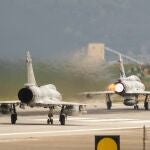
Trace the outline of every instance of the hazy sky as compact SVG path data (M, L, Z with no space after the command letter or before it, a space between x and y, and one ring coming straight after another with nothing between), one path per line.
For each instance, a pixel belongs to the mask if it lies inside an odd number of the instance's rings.
M15 59L20 57L24 57L24 55L26 48L31 49L32 53L35 57L47 58L51 58L55 57L59 59L61 58L60 56L70 53L77 50L84 46L89 42L104 42L113 48L123 49L130 49L147 52L150 47L150 10L149 8L150 4L150 0L0 0L0 58L11 57Z

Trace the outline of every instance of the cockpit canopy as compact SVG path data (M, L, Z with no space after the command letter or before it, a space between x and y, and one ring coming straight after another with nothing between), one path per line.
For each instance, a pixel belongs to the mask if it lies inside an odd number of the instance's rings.
M141 82L140 78L138 76L132 75L126 78L127 81L136 81Z
M52 84L48 84L47 86L51 89L56 90L56 86Z

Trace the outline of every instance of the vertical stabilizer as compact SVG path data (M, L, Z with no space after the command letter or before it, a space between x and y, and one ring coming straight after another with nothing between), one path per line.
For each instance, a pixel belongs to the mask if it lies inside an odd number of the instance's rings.
M27 82L26 86L29 86L36 85L35 76L34 75L32 63L32 59L28 50L26 53L26 60L27 74Z
M125 78L126 77L124 67L123 60L121 54L119 54L119 58L120 68L120 78Z

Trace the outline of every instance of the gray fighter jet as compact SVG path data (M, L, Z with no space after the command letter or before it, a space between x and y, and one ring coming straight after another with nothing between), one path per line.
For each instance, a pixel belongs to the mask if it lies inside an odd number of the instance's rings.
M57 90L54 84L49 84L41 86L38 86L36 82L34 74L32 64L32 60L29 51L26 53L26 57L27 77L27 82L22 89L19 90L18 95L18 99L20 100L12 101L0 101L0 108L1 112L6 113L10 112L11 114L11 123L14 124L15 124L17 119L17 115L16 106L20 106L21 108L25 108L25 106L34 107L41 107L48 108L49 110L47 122L47 124L53 124L53 114L54 110L58 109L60 114L59 116L59 120L61 125L65 125L65 119L67 115L70 115L76 113L80 113L85 110L85 105L83 104L76 103L70 102L66 102L62 101L62 96Z
M134 106L134 109L138 109L139 108L138 104L139 100L138 99L139 95L143 95L145 96L144 105L145 110L148 110L149 108L149 99L150 91L145 91L145 86L141 81L139 77L135 75L132 75L127 77L125 73L123 62L123 60L121 54L119 55L120 73L120 77L116 82L109 85L107 91L100 91L90 92L86 92L80 93L87 96L88 97L90 97L92 95L106 94L106 101L107 109L111 109L112 105L111 95L113 94L117 94L123 97L123 104L125 104L127 106Z

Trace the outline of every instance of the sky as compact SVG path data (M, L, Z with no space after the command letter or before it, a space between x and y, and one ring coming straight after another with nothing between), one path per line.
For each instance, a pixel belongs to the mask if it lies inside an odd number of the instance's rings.
M134 55L136 51L145 55L149 52L150 44L150 10L149 8L150 4L149 0L86 0L0 0L0 59L19 59L23 58L26 50L30 50L33 56L42 59L60 59L73 53L78 51L90 42L103 42L113 49L117 49L125 53L127 52L132 55Z

